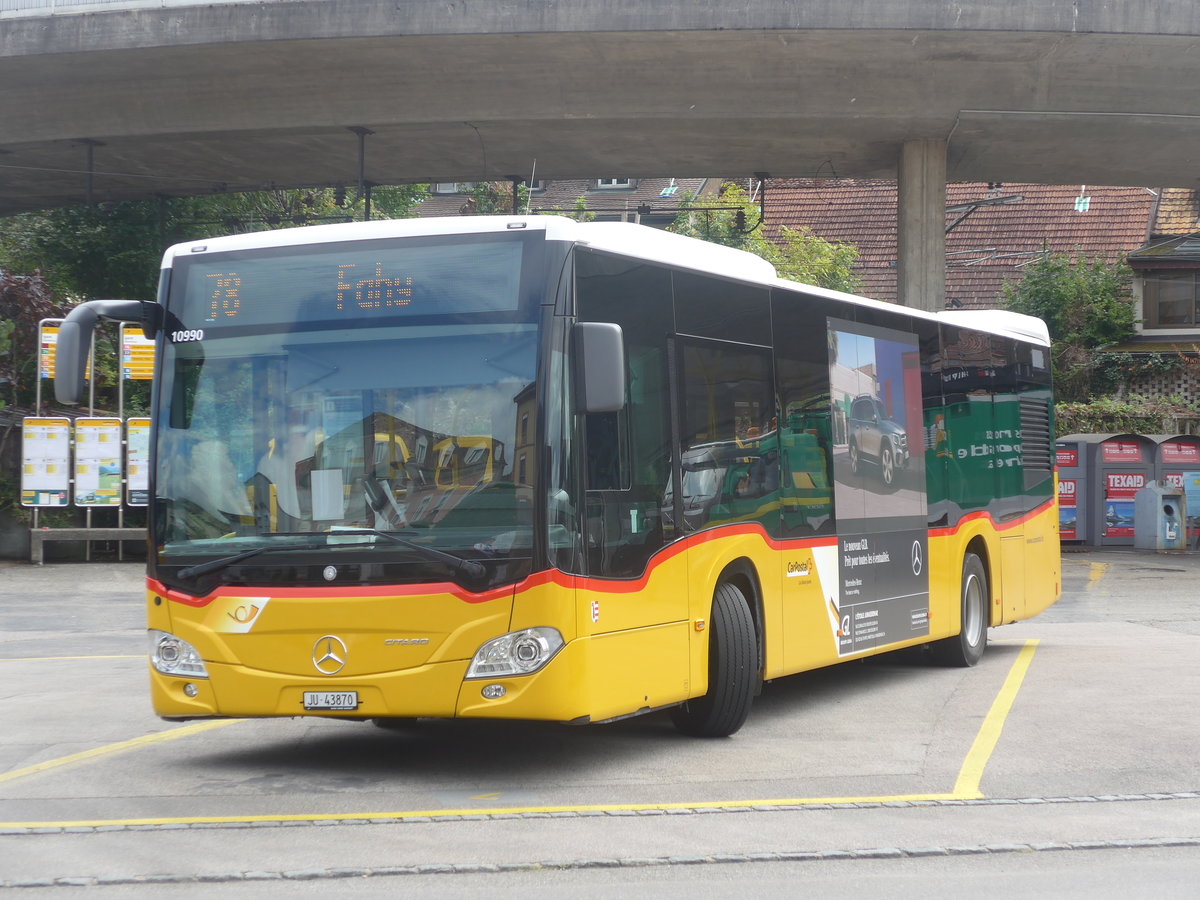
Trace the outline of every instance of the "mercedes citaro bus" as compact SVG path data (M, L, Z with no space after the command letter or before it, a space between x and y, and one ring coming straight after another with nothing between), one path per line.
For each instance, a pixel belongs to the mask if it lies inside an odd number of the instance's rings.
M165 719L315 715L387 723L421 717L487 717L595 723L666 708L684 733L725 736L739 729L764 681L902 647L926 646L933 660L969 667L984 653L989 628L1033 616L1058 598L1059 576L1049 343L1042 321L998 310L928 313L778 279L769 263L742 252L636 225L532 216L380 221L281 230L180 243L165 252L158 301L89 301L70 313L59 336L58 398L77 401L90 333L99 317L138 322L157 342L146 604L153 708Z

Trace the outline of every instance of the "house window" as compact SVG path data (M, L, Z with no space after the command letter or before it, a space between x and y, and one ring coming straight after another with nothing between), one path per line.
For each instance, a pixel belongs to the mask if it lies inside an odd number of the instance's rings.
M1143 315L1145 328L1184 328L1196 326L1200 321L1200 313L1196 285L1196 272L1173 270L1146 271L1143 277Z
M632 179L624 178L601 178L596 180L596 187L599 189L631 189L634 185Z
M474 188L475 182L469 182L462 183L454 182L449 182L447 183L434 183L432 192L435 194L451 194L466 193Z

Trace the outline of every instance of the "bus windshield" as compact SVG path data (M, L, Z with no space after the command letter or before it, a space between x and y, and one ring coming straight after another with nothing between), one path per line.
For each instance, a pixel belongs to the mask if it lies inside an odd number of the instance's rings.
M154 523L160 563L190 566L260 548L286 550L300 547L369 548L372 556L416 562L448 556L466 559L528 557L532 546L532 509L537 323L506 298L481 305L469 297L478 273L456 276L444 255L433 272L406 257L406 302L390 316L371 305L348 322L341 313L314 318L291 299L298 291L284 282L275 293L253 287L274 267L286 276L296 270L295 260L237 260L234 317L208 307L207 272L184 272L178 279L192 291L170 305L179 327L166 345L163 385L159 395ZM347 254L327 254L337 288L352 287ZM417 317L412 309L434 294L421 291L436 282L442 307ZM501 279L496 291L517 293ZM233 270L228 261L206 267ZM347 289L346 307L356 296Z

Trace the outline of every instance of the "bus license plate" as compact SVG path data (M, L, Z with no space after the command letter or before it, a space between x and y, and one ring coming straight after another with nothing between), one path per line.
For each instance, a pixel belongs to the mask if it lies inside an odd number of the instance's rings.
M359 704L357 691L343 691L341 692L304 692L303 699L303 705L305 710L356 710Z

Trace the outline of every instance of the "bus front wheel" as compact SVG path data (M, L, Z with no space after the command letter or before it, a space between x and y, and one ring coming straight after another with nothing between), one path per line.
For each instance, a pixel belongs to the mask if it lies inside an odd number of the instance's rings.
M987 573L981 559L973 553L966 553L963 564L961 592L961 623L959 635L932 643L931 650L934 660L941 665L964 667L974 666L982 658L987 642L988 602L989 595Z
M677 729L684 734L707 737L729 736L741 728L748 715L756 687L757 669L757 644L754 624L746 597L738 587L727 582L717 585L713 600L709 636L709 668L708 691L701 697L690 700L672 710L672 719Z

